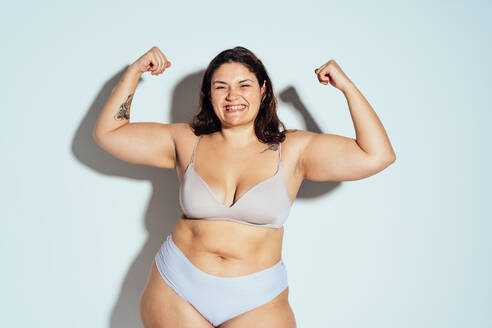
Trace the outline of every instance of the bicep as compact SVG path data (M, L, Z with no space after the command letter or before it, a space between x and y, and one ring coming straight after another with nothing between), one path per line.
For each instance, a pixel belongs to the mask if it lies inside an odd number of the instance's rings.
M333 134L322 134L306 132L305 137L306 140L300 158L300 166L303 172L304 178L314 181L351 181L361 179L372 175L378 172L379 170L377 161L369 156L365 151L360 148L355 139Z
M175 168L175 153L174 130L178 128L179 124L166 124L150 122L138 122L127 124L115 130L97 138L98 144L105 150L112 155L126 162L146 165L164 168Z

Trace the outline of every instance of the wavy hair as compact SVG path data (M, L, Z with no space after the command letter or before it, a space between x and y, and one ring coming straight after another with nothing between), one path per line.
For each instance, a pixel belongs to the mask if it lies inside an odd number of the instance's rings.
M203 76L200 93L198 111L193 117L190 124L194 131L195 135L209 134L221 130L221 123L214 111L210 99L211 85L211 81L213 74L222 64L235 62L242 64L250 70L256 76L261 88L266 80L266 87L265 94L254 122L254 128L256 136L261 142L270 144L284 141L286 127L279 119L277 115L277 102L269 76L261 60L254 55L251 51L243 47L237 46L237 47L220 52L209 64ZM279 130L282 126L282 131Z

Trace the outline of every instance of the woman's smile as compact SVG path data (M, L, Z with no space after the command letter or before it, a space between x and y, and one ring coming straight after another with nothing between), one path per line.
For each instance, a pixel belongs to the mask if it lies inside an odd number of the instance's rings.
M226 105L225 108L226 109L226 113L232 113L241 112L245 110L246 110L247 106L243 104L239 105Z

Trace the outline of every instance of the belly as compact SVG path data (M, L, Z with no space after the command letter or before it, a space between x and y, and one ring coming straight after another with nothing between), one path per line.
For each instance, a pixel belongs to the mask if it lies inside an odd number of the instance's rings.
M175 244L192 263L201 270L209 274L221 277L229 277L240 276L263 270L276 264L281 258L284 227L278 229L252 226L228 221L189 219L180 217L174 228L172 237Z

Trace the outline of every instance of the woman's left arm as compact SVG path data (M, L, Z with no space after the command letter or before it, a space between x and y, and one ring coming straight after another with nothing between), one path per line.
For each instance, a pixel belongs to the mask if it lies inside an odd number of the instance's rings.
M299 161L305 178L316 181L347 181L361 179L372 175L382 170L395 161L396 156L383 126L372 107L350 79L345 74L333 59L314 71L320 83L326 85L330 83L335 87L343 92L346 98L356 133L356 139L330 134L321 134L309 132L304 133L305 143Z

